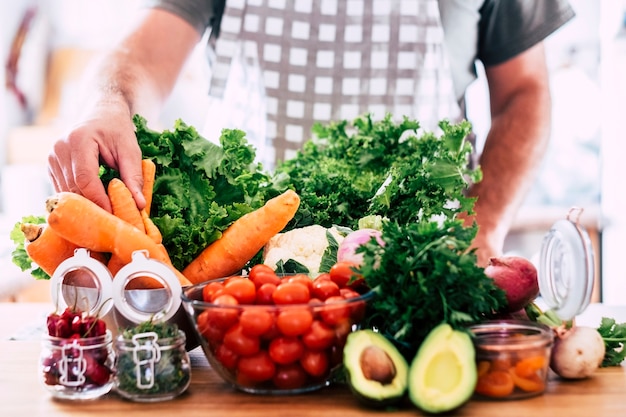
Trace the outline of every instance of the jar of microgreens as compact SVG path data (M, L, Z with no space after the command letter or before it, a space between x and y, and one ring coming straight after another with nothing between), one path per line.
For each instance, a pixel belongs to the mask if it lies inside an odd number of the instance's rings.
M186 348L186 336L176 323L170 321L180 306L181 287L177 278L169 267L162 263L148 258L145 251L138 251L133 254L133 260L118 272L113 281L113 298L118 320L123 326L115 341L116 356L114 382L115 391L122 397L132 401L143 402L152 402L170 400L185 392L191 381L191 368L190 361ZM152 280L156 285L140 288L135 285L128 285L135 279L143 283Z

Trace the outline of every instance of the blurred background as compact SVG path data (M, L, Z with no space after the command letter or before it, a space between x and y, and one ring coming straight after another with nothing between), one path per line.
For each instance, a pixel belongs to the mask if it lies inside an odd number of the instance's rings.
M539 176L525 203L507 240L506 251L537 260L543 237L555 221L566 217L573 206L583 208L580 221L590 234L593 245L597 276L594 298L610 304L625 304L626 279L619 264L621 241L626 234L626 221L620 213L626 199L620 173L623 129L620 122L625 118L623 102L626 97L626 19L624 0L585 1L570 0L577 13L576 18L548 39L547 47L553 97L553 126L551 142ZM36 300L47 295L44 283L37 283L11 263L10 255L13 248L8 232L23 215L44 213L44 200L52 191L46 172L46 159L51 145L62 133L69 123L76 104L73 99L80 77L94 55L114 42L121 36L131 14L140 5L138 0L16 0L0 3L0 55L3 61L0 76L5 82L0 92L0 300ZM179 117L192 126L203 127L209 106L207 95L207 66L201 43L185 70L161 117L160 128L170 128ZM480 140L489 126L488 100L484 78L480 77L468 92L468 115Z

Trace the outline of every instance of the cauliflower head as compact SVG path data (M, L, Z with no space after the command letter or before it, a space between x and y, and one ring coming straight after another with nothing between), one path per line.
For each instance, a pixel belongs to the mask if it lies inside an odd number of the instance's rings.
M284 263L291 259L305 266L309 271L309 275L313 277L317 276L320 272L320 268L323 256L326 250L329 246L329 239L327 236L327 231L331 234L337 243L338 246L345 237L336 227L326 228L319 225L311 225L275 235L265 246L263 254L264 263L276 270L277 264L281 261Z

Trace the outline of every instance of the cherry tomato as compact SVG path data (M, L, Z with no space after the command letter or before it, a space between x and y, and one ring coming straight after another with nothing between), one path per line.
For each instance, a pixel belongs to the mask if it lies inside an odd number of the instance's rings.
M215 356L218 361L226 368L230 370L235 370L239 356L224 344L220 344L215 350Z
M264 283L257 289L256 296L256 304L269 305L274 304L273 298L273 294L278 286L272 283Z
M313 306L318 305L322 305L324 304L323 300L322 300L318 298L310 298L309 302L308 304Z
M353 270L358 266L355 263L347 261L341 261L334 264L329 271L330 279L334 282L341 288L346 287L351 280L360 278L361 276Z
M326 375L329 370L329 357L325 351L311 350L305 350L300 359L300 363L303 369L310 375L316 377L320 377Z
M291 364L277 366L276 371L272 380L273 384L280 389L295 389L304 386L308 378L307 374L299 363L293 363Z
M270 342L268 349L269 354L273 361L278 364L284 365L295 362L301 357L304 351L304 345L300 339L295 337L278 337Z
M242 328L242 331L248 335L255 336L259 336L271 329L274 323L274 314L271 312L263 308L255 308L247 308L240 314L239 322Z
M302 335L302 341L307 348L317 350L323 350L329 347L333 344L335 337L335 332L333 329L323 322L318 320L314 320L307 332Z
M339 286L334 282L330 280L326 279L316 280L312 283L312 296L324 300L332 296L339 296L340 294Z
M347 320L337 324L334 328L335 336L335 345L341 347L345 345L347 338L350 333L352 329L352 323Z
M351 319L352 317L353 322L358 323L364 318L366 310L366 304L364 300L360 301L354 301L350 303ZM349 288L342 288L340 291L340 295L347 300L360 297L361 295L357 292Z
M328 273L321 273L316 277L314 281L317 280L330 280L330 274Z
M237 371L236 372L236 381L239 386L244 387L253 388L260 384L263 381L257 381L253 380L250 378L244 373Z
M332 345L328 351L329 357L330 367L334 367L343 363L344 357L344 350L343 346L340 346L336 344Z
M307 308L288 308L279 312L276 323L281 333L287 336L295 336L303 334L309 329L313 321L313 313Z
M270 266L263 264L257 264L252 267L249 273L249 279L254 283L257 288L266 283L271 283L275 285L279 285L281 281L274 271Z
M222 294L224 287L223 282L214 281L207 283L204 287L202 293L204 302L213 302L213 300L216 296L216 294Z
M308 303L310 296L310 291L306 285L298 282L282 282L275 290L272 297L275 304L293 304Z
M495 370L486 373L478 378L475 389L476 393L487 396L499 398L508 396L512 393L515 387L513 379L509 372L501 370Z
M198 315L197 320L197 327L199 332L205 339L211 343L222 342L226 329L218 326L211 322L212 319L210 315L213 310L204 310Z
M208 314L208 320L212 326L216 326L223 329L227 329L237 322L239 315L239 309L235 307L239 305L239 303L231 294L221 294L214 299L213 304L219 306L225 306L223 307L211 307L204 311Z
M297 274L295 275L286 277L287 281L285 282L296 283L300 283L306 286L309 290L310 292L312 289L312 285L313 281L312 280L308 275L304 274Z
M242 374L243 377L256 382L266 381L272 379L276 371L276 367L274 363L271 359L267 351L261 351L249 356L240 358L237 367L238 373Z
M276 320L274 318L271 328L260 336L260 338L264 341L270 341L276 338L281 336L281 333L278 328L276 324Z
M252 281L247 278L241 277L232 278L227 281L224 286L224 292L231 295L236 298L239 304L253 304L256 299L256 289L255 285Z
M320 308L320 314L323 320L328 324L332 326L335 326L341 323L349 321L351 312L350 307L342 296L331 296L325 300L325 304L324 307Z
M260 351L260 340L258 337L245 334L241 325L237 324L229 329L224 336L223 343L235 353L242 356L250 356Z

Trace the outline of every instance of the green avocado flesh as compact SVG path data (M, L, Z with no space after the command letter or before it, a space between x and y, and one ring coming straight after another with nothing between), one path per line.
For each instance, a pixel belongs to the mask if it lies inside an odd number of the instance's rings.
M410 366L408 383L409 397L416 406L424 411L431 413L440 413L452 410L464 404L472 395L476 385L477 377L475 361L475 350L470 337L467 333L453 329L447 324L441 324L432 330L421 345Z
M351 389L359 399L370 404L386 405L394 402L403 397L407 389L408 363L393 344L382 335L371 330L367 329L354 332L349 335L344 350L343 363L348 375L348 383Z

